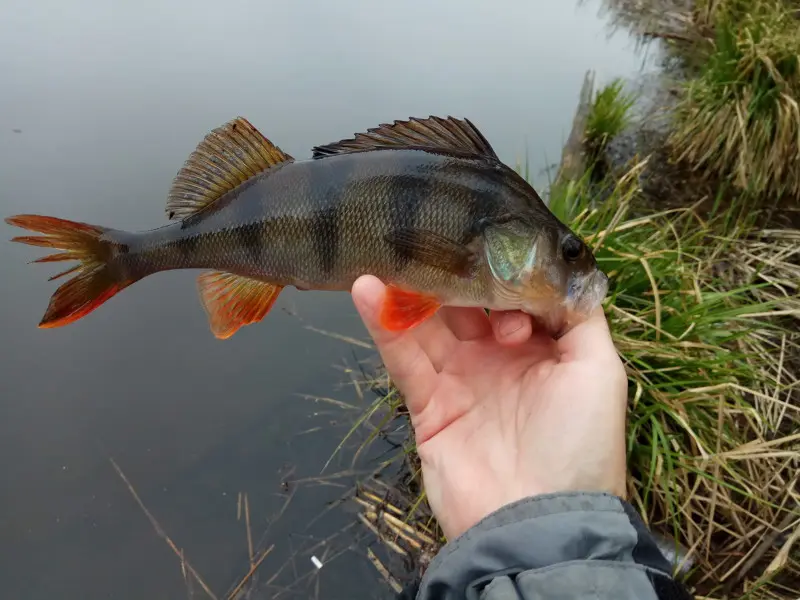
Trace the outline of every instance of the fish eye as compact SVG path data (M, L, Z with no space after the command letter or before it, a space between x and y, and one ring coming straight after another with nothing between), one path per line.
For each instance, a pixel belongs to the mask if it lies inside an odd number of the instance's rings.
M576 237L574 235L570 234L563 239L561 245L562 256L569 262L573 262L577 260L582 256L584 247L583 243Z

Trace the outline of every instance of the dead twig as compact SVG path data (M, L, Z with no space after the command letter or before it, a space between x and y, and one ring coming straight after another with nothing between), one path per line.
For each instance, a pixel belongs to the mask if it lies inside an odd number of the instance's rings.
M150 521L157 534L163 539L181 561L182 568L187 569L198 582L209 597L214 600L218 600L216 596L202 578L191 565L184 555L183 550L179 550L173 541L146 507L133 486L113 458L109 458L110 462L120 477L124 482L137 503Z

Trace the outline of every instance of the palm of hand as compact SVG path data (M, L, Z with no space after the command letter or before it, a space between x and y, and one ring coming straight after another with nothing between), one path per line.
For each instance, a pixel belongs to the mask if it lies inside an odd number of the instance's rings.
M624 495L624 430L626 387L625 372L610 342L602 312L583 327L583 336L580 327L557 342L531 330L531 320L520 313L492 316L491 320L479 309L443 309L435 317L412 331L397 334L381 330L376 317L383 285L371 278L354 286L354 299L398 388L404 393L414 428L428 499L447 536L455 537L489 513L513 501L538 494L579 489L597 489ZM522 327L505 336L501 331L511 316Z

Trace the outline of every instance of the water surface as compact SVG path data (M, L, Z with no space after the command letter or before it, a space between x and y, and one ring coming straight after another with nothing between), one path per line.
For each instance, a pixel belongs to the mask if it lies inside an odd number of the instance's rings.
M401 3L232 1L158 2L40 1L5 0L0 6L0 213L36 212L136 231L165 224L164 200L173 175L207 131L240 114L297 159L309 157L312 145L330 142L393 119L433 114L467 116L483 131L503 160L512 164L528 150L538 183L547 181L542 169L558 160L586 68L597 69L599 82L634 73L639 65L631 42L619 33L609 40L595 3L547 2L408 1ZM242 524L236 521L237 493L248 491L256 530L283 503L282 470L294 466L296 477L317 475L344 432L332 408L300 398L297 394L324 395L352 402L353 391L333 387L346 378L336 366L352 360L352 346L304 328L305 324L365 339L364 331L347 294L284 292L269 317L222 343L211 335L195 293L195 272L158 274L138 283L82 321L55 331L35 328L56 285L46 280L55 270L25 263L41 255L36 249L3 242L0 371L0 573L4 597L40 599L186 598L177 558L155 532L108 461L113 457L136 487L144 502L219 595L247 568ZM267 541L277 546L262 568L266 580L306 538L306 524L343 490L327 486L297 494ZM320 572L319 595L326 598L354 598L377 592L371 567L354 552ZM325 516L313 536L335 529L351 517ZM297 565L298 576L314 568L307 560ZM2 224L0 238L7 239L17 232ZM313 584L300 597L318 593Z

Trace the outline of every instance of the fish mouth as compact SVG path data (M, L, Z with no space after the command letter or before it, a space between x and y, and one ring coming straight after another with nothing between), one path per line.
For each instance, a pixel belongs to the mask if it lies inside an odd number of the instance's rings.
M607 293L609 285L609 277L600 270L595 270L588 274L575 276L568 289L566 297L551 287L536 286L530 289L513 288L497 280L495 292L499 298L513 303L532 318L536 325L536 329L543 330L551 337L556 340L568 333L576 326L588 319L597 306L601 304Z
M609 278L604 272L598 269L583 278L578 287L579 291L568 297L560 324L552 334L554 339L558 339L570 332L573 328L587 320L591 314L603 301L607 294L609 286Z
M573 311L583 314L587 316L592 313L597 306L601 304L608 292L609 284L609 278L602 270L595 270L593 273L587 276L581 293L576 297L573 307Z

